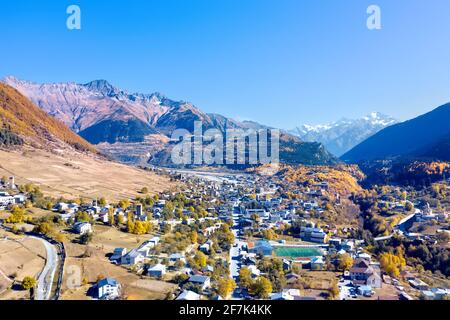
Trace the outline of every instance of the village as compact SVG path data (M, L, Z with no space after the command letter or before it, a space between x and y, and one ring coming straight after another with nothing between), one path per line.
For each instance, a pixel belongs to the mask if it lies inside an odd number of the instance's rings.
M125 199L113 205L103 198L90 201L71 201L67 199L46 199L35 186L17 186L12 177L2 179L0 195L1 227L9 233L42 235L66 246L66 252L70 242L89 249L100 230L112 231L121 236L136 235L136 245L130 240L123 246L115 246L105 238L97 246L106 251L105 268L117 268L139 279L149 279L150 283L167 284L167 291L159 299L194 300L249 300L258 299L281 300L414 300L418 299L441 300L450 298L449 279L439 271L433 272L408 262L406 253L394 246L390 251L385 246L407 240L407 250L428 244L438 245L448 252L449 228L446 204L432 204L415 199L407 191L379 194L375 206L387 214L390 227L375 236L370 236L358 225L358 220L334 222L326 218L334 208L350 200L359 204L362 200L353 194L345 198L335 192L326 181L320 181L312 175L307 183L290 182L275 175L225 173L218 175L163 170L165 174L180 183L180 187L169 192L149 196L144 185L137 199ZM67 271L62 271L60 289L64 287L69 300L71 293L91 299L123 299L128 297L124 289L128 284L106 273L99 274L95 281L84 280L69 289L64 286ZM34 218L29 212L31 207L40 207L41 218ZM446 181L440 186L448 190L450 181ZM65 261L64 269L68 270L69 262ZM448 259L444 262L448 270Z

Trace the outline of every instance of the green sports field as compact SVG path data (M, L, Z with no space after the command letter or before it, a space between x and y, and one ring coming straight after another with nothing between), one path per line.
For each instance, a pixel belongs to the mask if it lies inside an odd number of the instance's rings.
M322 256L322 253L320 249L314 248L309 248L289 247L275 247L274 250L275 255L279 257L287 257L294 258L307 257Z

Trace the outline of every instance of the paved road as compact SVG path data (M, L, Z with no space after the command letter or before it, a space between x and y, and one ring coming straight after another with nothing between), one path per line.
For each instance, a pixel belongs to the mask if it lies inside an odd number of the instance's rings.
M240 254L240 250L245 243L239 236L239 230L240 232L239 225L240 227L239 221L240 217L239 208L235 207L233 214L233 226L232 231L235 236L235 241L233 246L230 250L230 259L229 263L230 269L230 275L237 283L239 276L240 266L240 262L239 258ZM242 299L238 293L239 289L240 288L236 288L235 293L234 291L232 300L238 300Z
M35 296L35 300L49 300L50 298L53 281L55 274L57 266L57 261L58 257L56 248L51 244L47 241L41 238L35 237L30 237L32 238L41 241L45 247L46 251L46 263L43 269L38 278L37 282L37 287Z
M244 243L240 240L238 232L239 232L239 224L240 214L238 213L238 209L235 209L235 211L233 214L233 226L232 231L235 237L235 240L233 246L230 250L230 274L232 278L237 279L239 275L239 255L240 255L239 251L243 244Z

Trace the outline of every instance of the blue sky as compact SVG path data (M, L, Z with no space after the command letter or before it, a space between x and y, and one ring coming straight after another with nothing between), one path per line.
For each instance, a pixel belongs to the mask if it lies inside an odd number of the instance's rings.
M39 82L58 82L67 81L84 83L94 79L105 79L122 88L135 92L162 92L171 98L190 101L207 112L215 112L240 119L252 119L275 127L289 128L305 123L320 123L337 120L343 117L353 118L362 116L372 111L378 111L403 119L411 118L450 101L450 0L344 0L127 0L44 0L17 0L0 3L0 27L2 31L2 46L0 52L0 77L8 75ZM366 8L372 4L380 5L382 12L382 29L374 31L366 28ZM82 29L70 31L66 27L66 8L73 3L79 5L82 13Z

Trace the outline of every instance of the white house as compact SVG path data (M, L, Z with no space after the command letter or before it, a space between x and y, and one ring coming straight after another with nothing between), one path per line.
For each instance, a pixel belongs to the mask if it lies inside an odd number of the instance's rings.
M82 235L88 233L92 233L92 226L90 223L86 222L79 222L74 224L72 229L73 229L74 232L79 234Z
M69 204L64 202L60 202L58 203L53 207L53 211L59 212L67 210L69 206Z
M96 286L97 290L97 298L100 299L105 300L115 299L119 297L120 295L120 285L115 279L109 278L105 278L107 279L100 280L97 284Z
M312 258L310 263L311 269L312 270L323 270L325 266L325 261L324 263L323 257L316 257Z
M162 277L166 272L166 266L162 264L159 263L152 267L147 270L147 274L152 277Z
M149 240L149 243L153 245L154 248L158 243L159 243L160 239L161 238L156 236L152 238Z
M184 301L188 300L192 301L199 300L200 300L200 295L192 291L186 290L185 290L175 299L178 300Z
M194 275L190 277L188 281L189 282L200 285L203 291L211 287L210 277L206 276L196 275Z
M206 254L208 254L210 251L213 244L213 241L211 240L209 240L203 244L199 247L199 250Z
M125 248L115 248L113 254L110 258L111 261L115 261L120 262L123 256L126 255L127 251L127 249Z
M134 249L121 258L121 264L126 265L134 265L139 264L143 262L145 258L142 253L135 249Z
M284 289L282 292L274 293L270 296L270 299L273 300L280 300L291 301L296 300L296 298L301 296L300 291L299 289Z
M25 202L26 198L27 197L23 194L18 194L14 196L15 203L17 204L21 204Z
M169 256L169 260L172 262L176 262L182 260L180 261L185 261L185 257L180 253L174 253Z
M257 267L256 265L251 265L247 267L250 272L251 272L251 276L254 278L259 277L261 273L261 272Z
M5 192L0 192L0 206L7 206L15 203L15 199L14 197L9 195L9 193Z

